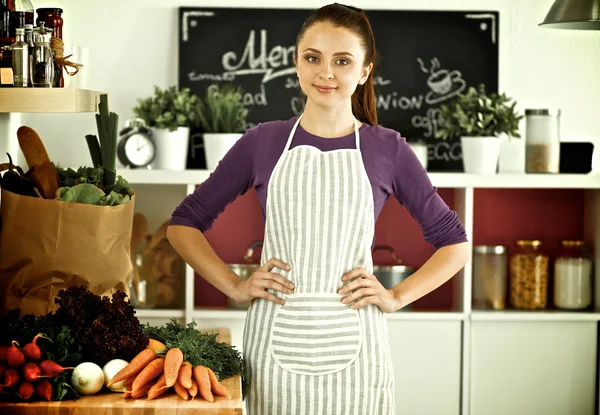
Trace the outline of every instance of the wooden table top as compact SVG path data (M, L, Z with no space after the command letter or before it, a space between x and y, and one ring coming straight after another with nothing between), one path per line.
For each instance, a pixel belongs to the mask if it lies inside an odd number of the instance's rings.
M81 397L80 399L63 401L49 402L14 403L0 403L0 413L4 415L68 415L72 414L83 415L169 415L173 414L182 415L196 415L200 414L215 415L241 415L243 406L241 391L241 377L237 375L224 380L223 384L232 392L232 400L221 397L215 397L215 401L211 403L199 398L199 394L194 400L185 401L171 391L154 400L138 399L124 399L121 393L111 393L105 392L90 396ZM229 329L218 329L219 335L217 340L230 344L230 334Z

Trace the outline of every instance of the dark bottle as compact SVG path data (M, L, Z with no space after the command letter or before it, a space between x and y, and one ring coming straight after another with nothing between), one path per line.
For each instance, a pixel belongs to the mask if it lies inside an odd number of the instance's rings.
M63 20L62 16L63 10L60 8L39 8L35 11L37 12L36 26L40 26L41 21L45 22L45 27L53 29L53 36L62 40L62 36Z

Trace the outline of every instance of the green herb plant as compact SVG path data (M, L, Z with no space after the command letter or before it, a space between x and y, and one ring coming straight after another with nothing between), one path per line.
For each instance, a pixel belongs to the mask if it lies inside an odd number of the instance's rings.
M484 84L480 84L478 88L470 87L466 94L459 94L449 103L440 106L440 117L442 121L435 134L436 138L447 139L451 137L497 137L504 133L510 137L521 138L518 131L519 121L524 117L516 112L516 102L504 94L486 93Z
M179 127L186 127L195 128L199 126L199 118L198 113L200 105L200 98L196 95L191 93L189 88L183 88L179 90L173 85L164 90L155 85L154 88L154 95L149 97L136 100L138 104L133 110L135 116L144 120L147 126L159 129L166 129L170 131L175 131Z
M214 84L207 88L205 98L199 102L198 115L202 129L206 133L240 133L244 130L247 117L248 111L243 102L243 96L244 92L241 87L230 84L225 84L221 86Z

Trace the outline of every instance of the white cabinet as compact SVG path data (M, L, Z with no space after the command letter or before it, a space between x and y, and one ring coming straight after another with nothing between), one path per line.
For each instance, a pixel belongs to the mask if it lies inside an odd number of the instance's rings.
M407 321L389 320L388 325L390 336L391 350L395 376L397 414L426 415L460 415L461 349L461 321Z
M474 321L472 325L470 413L490 415L528 415L537 414L560 415L593 415L595 411L597 325L596 321L521 321Z

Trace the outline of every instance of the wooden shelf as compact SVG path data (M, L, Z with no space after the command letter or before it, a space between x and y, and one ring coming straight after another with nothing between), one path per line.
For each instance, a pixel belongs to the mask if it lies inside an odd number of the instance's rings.
M488 175L479 175L460 173L438 173L432 172L429 176L433 184L439 188L545 188L600 189L600 173L594 172L587 174L506 174ZM178 185L199 184L208 178L212 171L195 169L179 171L135 169L121 169L117 172L133 184L169 184Z
M96 112L99 101L101 92L81 89L65 88L0 88L0 113L65 113Z

